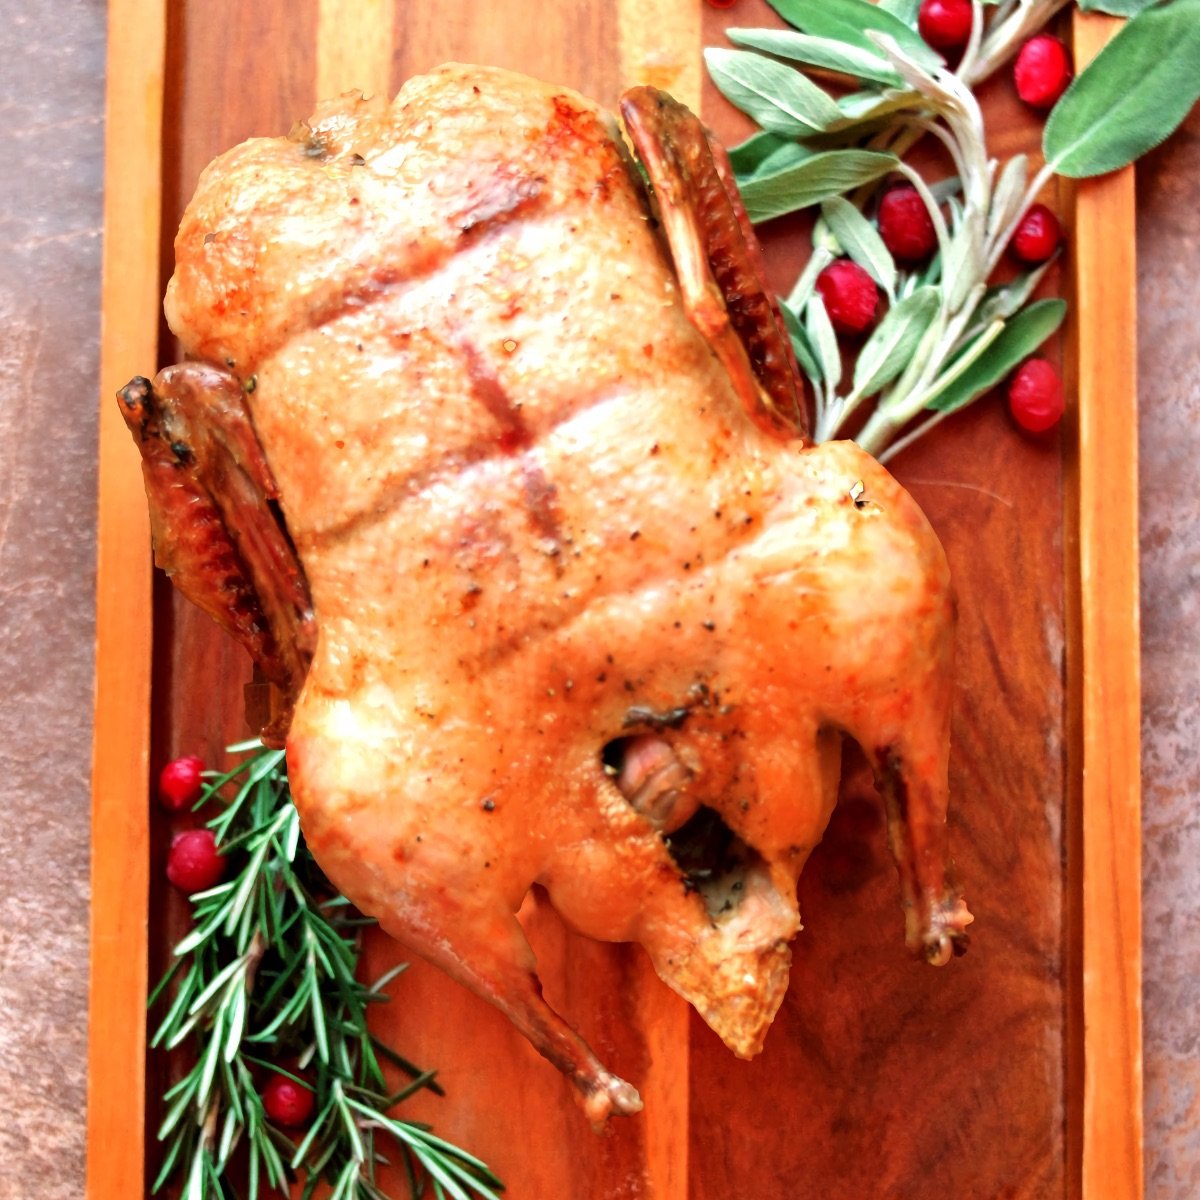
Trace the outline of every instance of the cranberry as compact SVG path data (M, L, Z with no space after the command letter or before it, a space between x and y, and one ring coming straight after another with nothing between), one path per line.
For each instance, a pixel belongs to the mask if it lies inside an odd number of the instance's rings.
M163 807L171 811L178 811L191 806L200 798L202 783L201 774L204 769L204 762L198 756L190 755L171 760L163 768L158 779L158 796Z
M719 9L727 9L732 7L737 0L708 0L708 3L711 7Z
M930 46L943 51L955 51L965 47L970 38L973 21L973 12L970 0L923 0L919 9L918 26L921 36Z
M1014 80L1019 97L1028 105L1041 109L1051 108L1066 89L1072 79L1072 67L1068 50L1062 41L1050 35L1040 34L1025 42L1017 56L1014 66Z
M1008 399L1010 411L1016 423L1029 432L1040 433L1050 429L1060 420L1064 412L1065 404L1062 384L1057 371L1051 363L1043 359L1031 358L1021 365L1011 378L1008 388Z
M268 1081L261 1094L265 1111L269 1119L277 1125L287 1128L299 1128L307 1125L312 1116L315 1105L315 1097L312 1089L281 1073L276 1073Z
M1011 245L1014 255L1022 262L1031 265L1037 265L1046 262L1053 254L1061 238L1061 229L1057 218L1051 209L1042 204L1035 204L1026 213L1017 227Z
M937 245L936 231L929 211L916 188L907 183L888 189L881 198L878 212L879 232L885 245L895 258L903 262L914 263L926 259Z
M172 840L168 853L166 872L169 880L179 890L188 895L207 890L220 882L225 872L226 860L218 851L213 831L206 829L195 829L178 833Z
M863 268L849 259L842 258L835 261L821 271L815 285L822 299L835 330L842 333L856 334L864 332L875 317L878 301L878 293L875 281Z

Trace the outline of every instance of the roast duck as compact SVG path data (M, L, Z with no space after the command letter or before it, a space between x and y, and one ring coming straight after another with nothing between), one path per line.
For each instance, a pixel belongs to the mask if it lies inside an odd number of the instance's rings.
M249 140L208 167L180 226L165 310L188 360L123 388L119 403L142 452L157 560L178 587L242 641L282 699L266 739L286 746L290 781L308 844L333 883L397 939L497 1006L574 1085L591 1119L638 1111L641 1100L543 1000L533 955L515 914L535 882L570 926L598 940L639 942L660 974L740 1057L757 1054L787 986L798 876L832 814L844 736L862 745L886 803L912 948L937 965L963 946L970 915L943 878L955 602L943 549L917 505L880 465L850 442L813 445L804 434L805 394L724 154L685 107L649 87L626 92L620 107L640 168L611 116L579 95L504 71L451 64L408 83L390 106L345 95L283 138Z

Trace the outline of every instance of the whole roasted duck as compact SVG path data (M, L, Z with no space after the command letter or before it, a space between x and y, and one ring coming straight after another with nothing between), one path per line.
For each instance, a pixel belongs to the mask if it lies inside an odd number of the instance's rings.
M835 804L842 736L858 740L877 773L903 886L909 944L936 964L961 947L969 913L943 880L954 600L943 550L914 501L852 442L812 446L803 435L798 376L724 157L687 110L651 88L626 93L621 111L653 190L648 193L611 117L576 94L499 70L450 65L408 83L390 107L343 96L284 139L248 141L206 170L178 234L167 314L191 361L124 388L120 403L143 453L157 557L178 586L238 636L288 700L267 737L286 740L290 779L309 845L333 882L392 935L499 1007L574 1084L593 1120L640 1109L640 1100L542 999L532 954L514 913L537 882L570 926L600 940L640 942L659 972L740 1056L757 1054L787 985L798 877Z

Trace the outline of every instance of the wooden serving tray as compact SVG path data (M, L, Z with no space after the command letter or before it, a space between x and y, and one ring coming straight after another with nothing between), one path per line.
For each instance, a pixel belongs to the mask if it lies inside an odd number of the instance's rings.
M529 917L549 998L644 1096L646 1112L593 1137L563 1082L497 1013L423 964L414 964L379 1017L383 1034L418 1063L439 1066L448 1098L420 1097L407 1110L489 1161L518 1200L780 1198L1129 1198L1141 1196L1139 769L1133 187L1130 171L1057 193L1071 235L1059 287L1073 302L1061 353L1074 402L1059 439L1035 442L1016 434L999 403L983 401L892 464L943 537L961 596L961 629L952 762L952 852L976 921L970 954L939 972L905 954L896 881L873 788L851 759L840 806L800 885L806 929L796 940L791 990L759 1059L740 1063L654 976L637 948L601 946L567 933L550 910L534 903ZM162 1063L146 1060L145 988L165 961L184 912L160 879L166 824L148 800L150 778L169 756L197 752L215 765L225 744L244 736L241 689L249 670L241 652L152 575L138 459L112 399L118 386L173 356L159 321L172 233L203 165L248 135L281 135L321 97L352 88L393 92L406 77L450 58L509 66L575 87L611 106L626 83L652 81L695 106L721 135L737 141L746 125L703 80L701 46L722 43L724 26L779 23L761 0L719 11L694 0L152 0L111 0L103 312L88 1195L94 1200L143 1196L159 1155L152 1139ZM994 153L1037 152L1040 128L998 80L983 95ZM1075 56L1088 59L1113 28L1104 18L1074 18ZM797 258L795 230L768 232L782 287ZM367 947L372 970L401 956L381 935Z

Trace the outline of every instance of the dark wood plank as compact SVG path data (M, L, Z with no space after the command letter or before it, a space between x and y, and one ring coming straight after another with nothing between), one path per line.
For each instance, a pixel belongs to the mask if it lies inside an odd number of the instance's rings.
M692 1179L696 1200L748 1193L769 1200L806 1194L849 1200L874 1195L920 1200L955 1195L1037 1200L1066 1194L1062 973L1064 753L1062 471L1058 440L1032 442L1016 431L998 399L988 399L897 458L891 468L922 505L946 547L960 597L958 680L952 737L950 845L975 918L971 952L939 972L913 961L905 952L895 869L887 849L881 809L867 774L852 753L837 812L800 883L804 930L795 941L791 990L760 1059L747 1065L731 1059L697 1019L692 1022ZM1039 128L1001 80L983 90L994 154L1036 147ZM783 288L795 278L798 223L777 222L768 231L768 251ZM764 2L745 0L730 13L711 13L706 22L705 43L721 44L724 25L778 24ZM704 118L726 137L742 137L746 125L710 87L705 92Z

